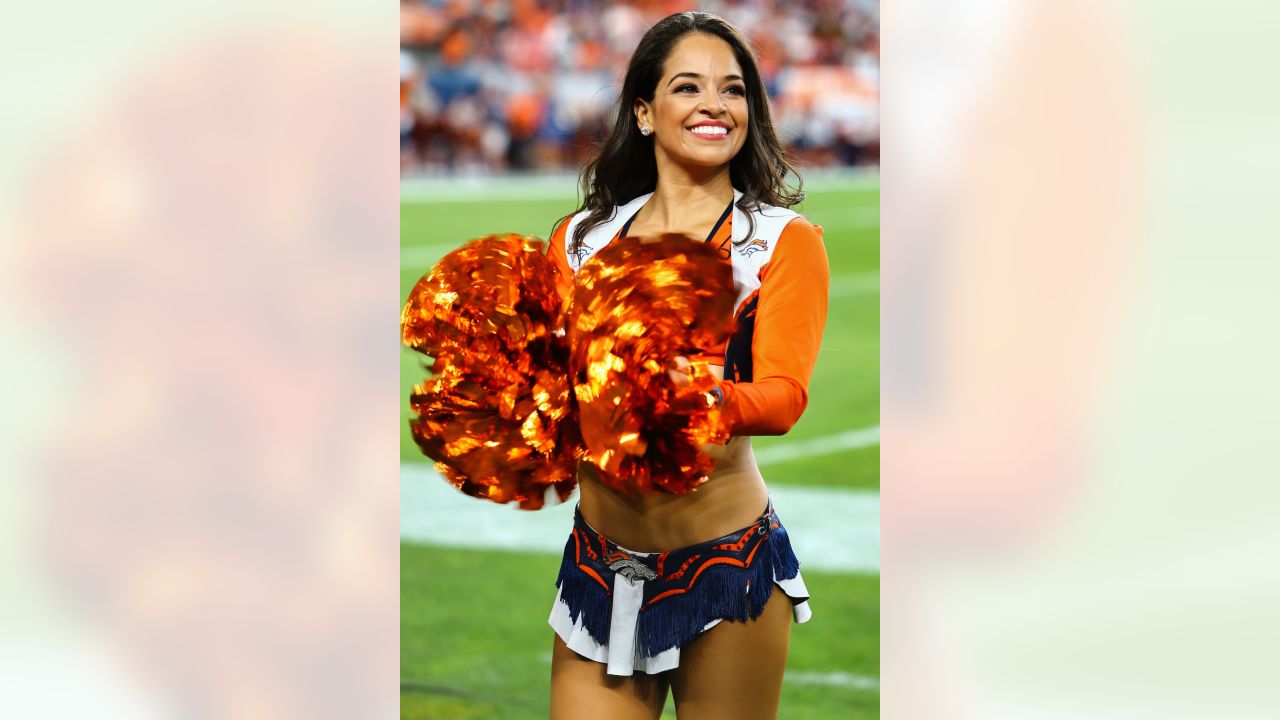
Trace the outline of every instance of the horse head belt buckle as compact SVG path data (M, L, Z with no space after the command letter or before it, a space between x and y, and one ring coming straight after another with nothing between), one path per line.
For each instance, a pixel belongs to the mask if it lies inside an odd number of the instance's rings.
M649 581L657 578L657 573L633 557L620 552L620 557L609 563L608 568L612 571L626 579L633 584L638 580Z

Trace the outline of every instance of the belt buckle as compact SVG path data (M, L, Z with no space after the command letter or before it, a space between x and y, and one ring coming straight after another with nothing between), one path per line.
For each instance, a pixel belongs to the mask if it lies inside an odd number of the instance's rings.
M648 567L633 556L621 550L617 550L606 559L610 562L607 566L610 570L623 577L633 584L638 580L645 581L657 579L657 573Z

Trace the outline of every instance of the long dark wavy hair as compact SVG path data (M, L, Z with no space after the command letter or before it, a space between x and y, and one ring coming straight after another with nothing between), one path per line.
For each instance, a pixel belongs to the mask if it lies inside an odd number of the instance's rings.
M750 223L748 239L754 234L755 222L750 213L762 204L788 208L804 199L800 176L788 160L774 130L765 89L751 46L738 30L722 18L709 13L692 11L670 15L652 26L642 38L630 60L612 124L605 139L579 175L584 202L575 211L557 221L555 228L583 210L589 211L567 243L569 255L577 251L586 232L611 218L616 206L656 190L657 168L652 137L642 136L632 118L637 97L652 103L666 59L675 45L687 33L699 32L720 38L730 45L743 72L749 114L747 139L729 164L732 187L743 192L736 205L746 213ZM787 184L788 174L797 176L795 188Z

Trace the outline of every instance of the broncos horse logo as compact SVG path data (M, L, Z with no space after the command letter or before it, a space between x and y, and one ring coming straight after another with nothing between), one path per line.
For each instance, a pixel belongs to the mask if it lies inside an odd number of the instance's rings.
M757 252L766 251L769 249L766 241L759 238L755 238L739 249L739 253L744 257L748 257Z
M570 253L576 257L576 265L580 266L591 253L593 249L581 242L574 250Z
M651 580L656 579L657 575L654 571L635 559L630 557L616 560L608 565L609 569L622 576L633 583L637 580Z

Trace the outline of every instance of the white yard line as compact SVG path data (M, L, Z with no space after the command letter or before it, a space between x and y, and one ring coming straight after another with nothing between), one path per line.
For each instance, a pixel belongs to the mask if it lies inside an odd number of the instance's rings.
M790 461L874 446L880 444L880 426L867 427L812 439L773 445L756 451L755 455L758 466L774 465Z
M498 505L463 495L445 482L429 463L401 464L401 539L409 542L468 548L513 550L551 554L562 553L570 530L576 497L565 503L534 512L520 511L512 505ZM835 572L878 574L880 565L880 499L877 491L775 486L769 491L782 521L788 528L795 552L802 562L802 568Z
M879 692L881 686L877 677L866 676L837 671L826 672L806 671L786 671L783 680L784 684L795 685L823 686L840 687L863 691ZM552 654L548 652L539 653L539 661L548 666L552 663Z
M577 202L578 176L571 174L560 173L537 175L519 175L428 177L407 178L400 180L401 203L470 202L561 200ZM831 171L811 171L805 174L806 191L811 193L838 192L868 192L880 190L879 172L843 169Z
M845 687L860 690L879 692L880 687L878 678L851 674L842 672L787 671L784 676L784 683L798 685L819 685Z
M401 180L400 195L402 203L426 204L443 202L458 203L492 203L504 201L528 201L559 200L576 203L577 193L577 177L566 174L554 174L535 176L484 176L436 178L409 178Z
M811 685L841 687L864 691L879 692L881 686L877 677L864 676L838 671L825 672L805 671L786 671L783 680L784 684L797 685ZM539 654L539 661L546 665L551 665L553 657L549 651Z

